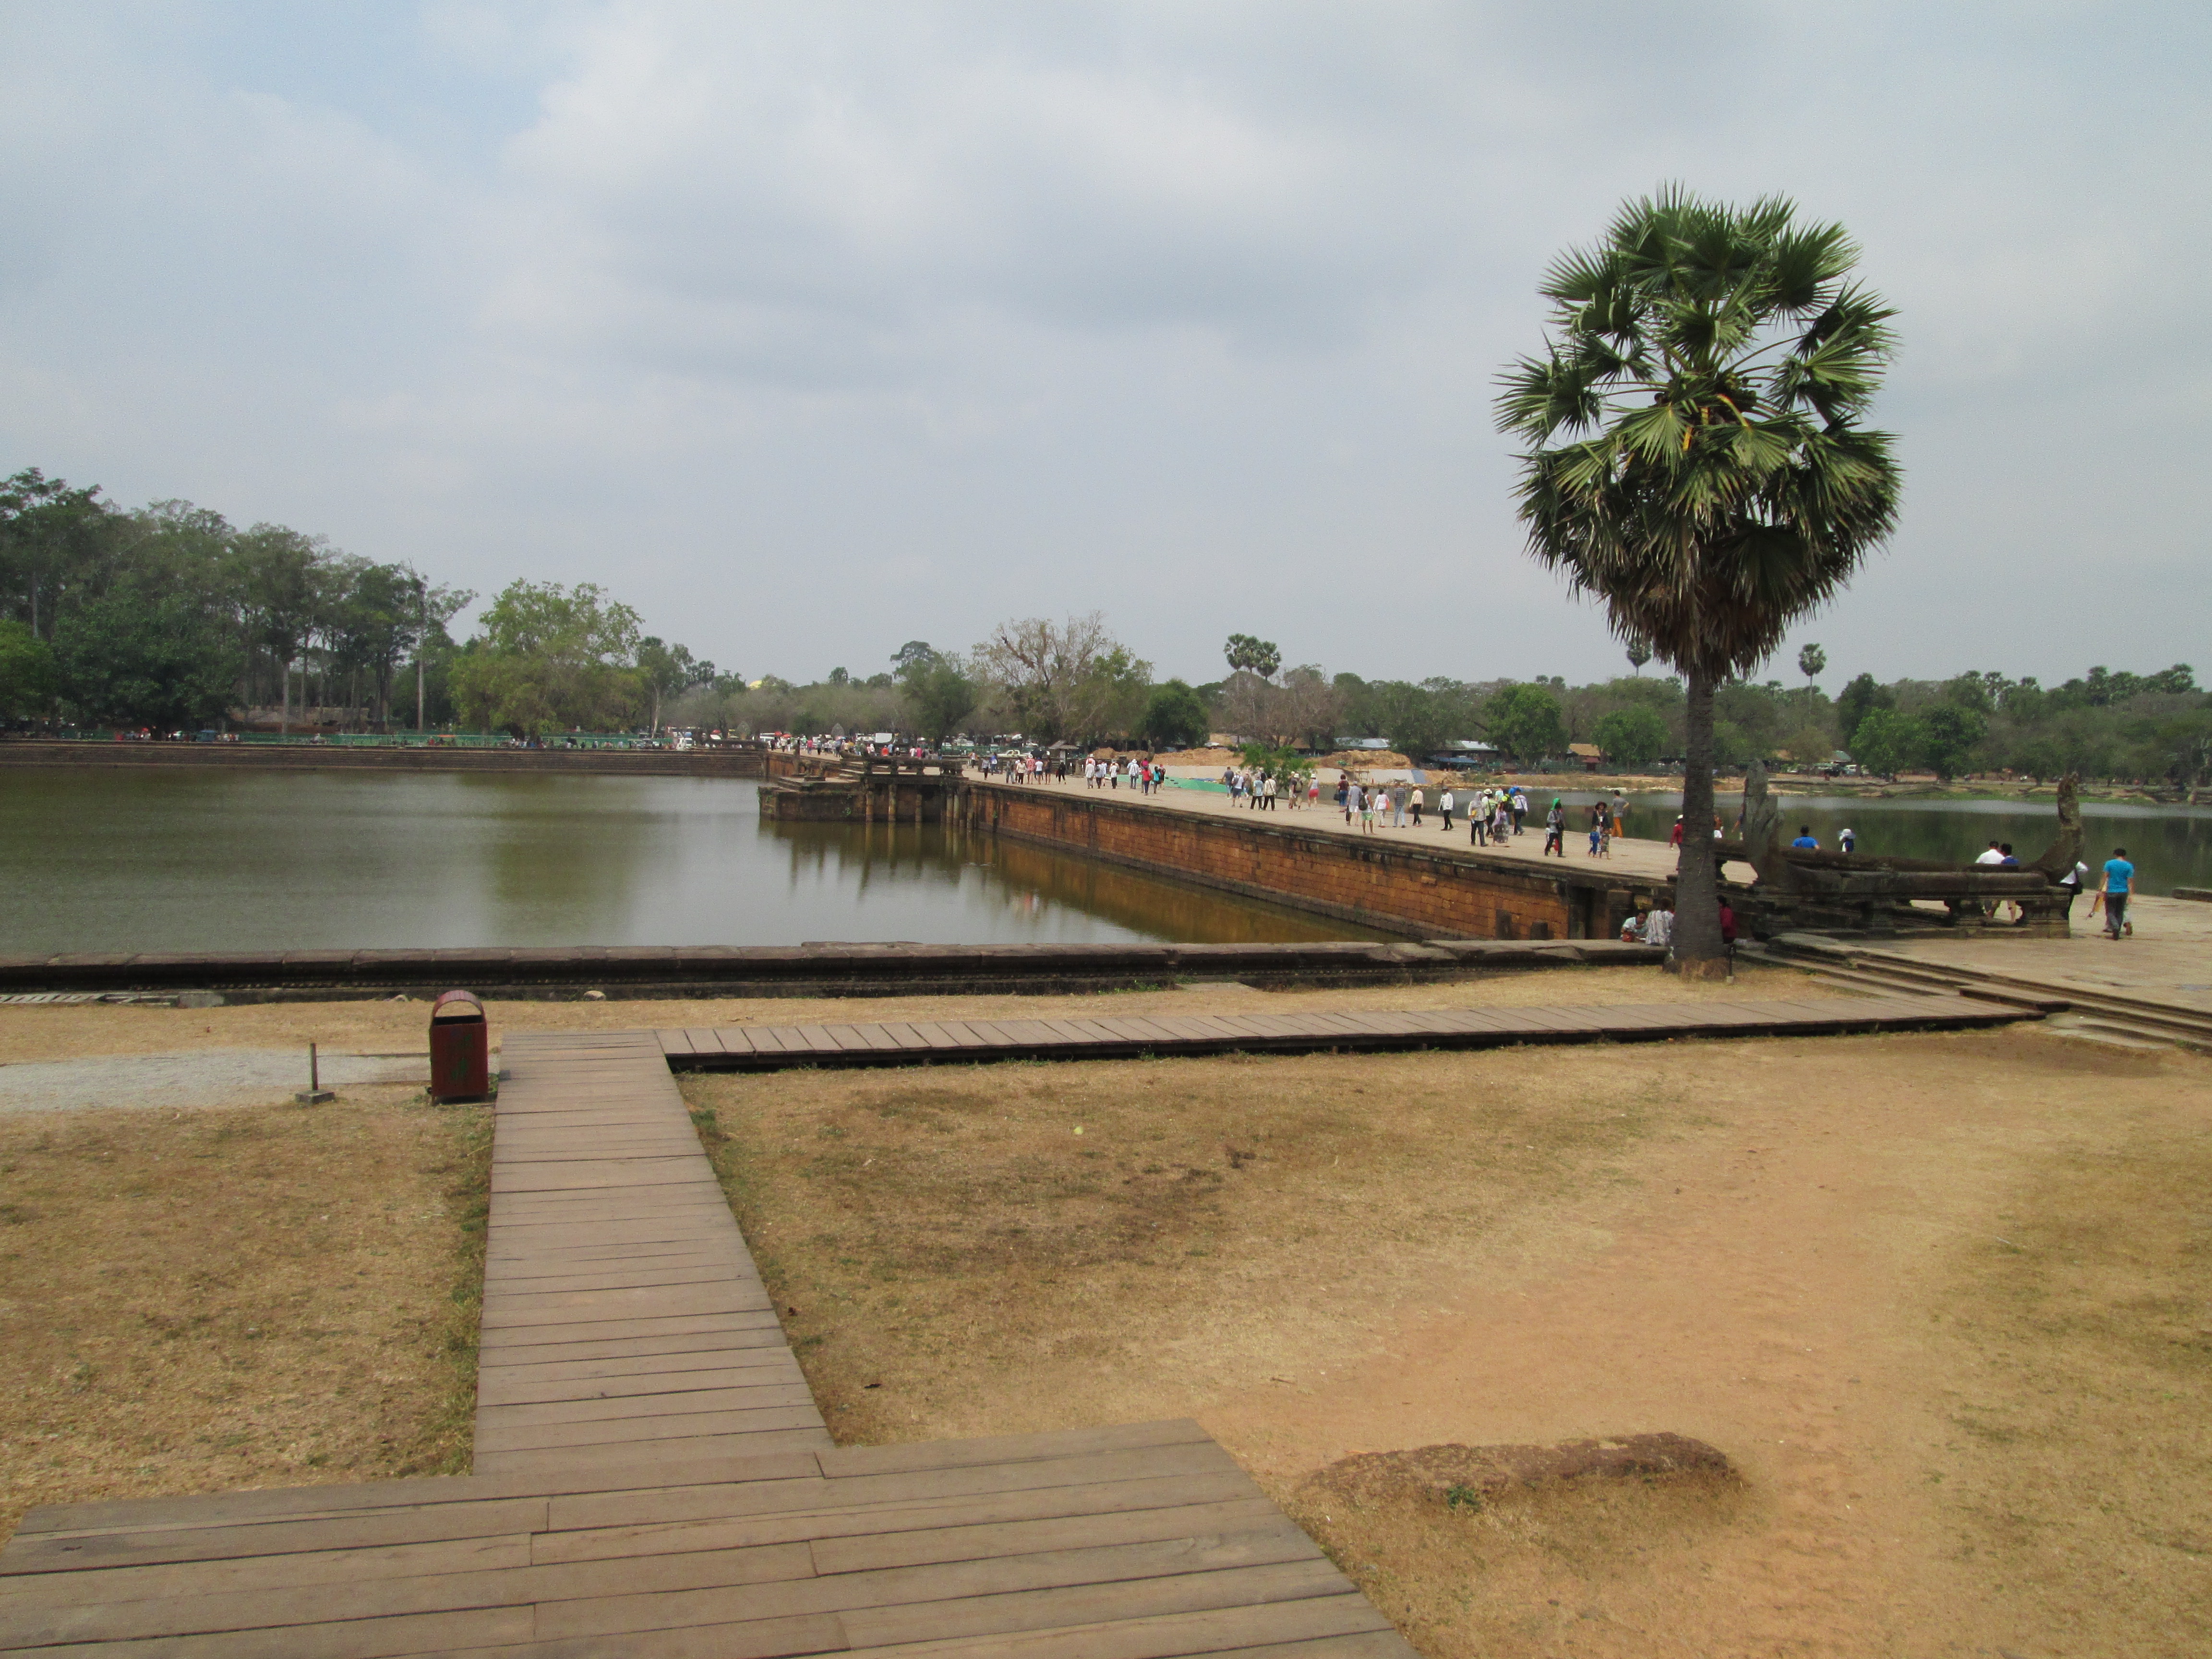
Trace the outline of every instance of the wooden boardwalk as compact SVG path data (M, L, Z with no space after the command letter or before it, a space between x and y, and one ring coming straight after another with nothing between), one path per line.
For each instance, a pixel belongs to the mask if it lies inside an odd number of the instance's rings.
M1655 1041L1694 1037L1791 1036L1978 1028L2037 1017L2030 1011L1951 997L1902 995L1765 1001L1525 1007L1437 1011L951 1021L668 1029L653 1033L674 1069L772 1070L809 1066L907 1066L934 1062L1103 1059L1249 1052L1353 1052L1415 1048L1477 1048L1530 1044Z
M475 1442L475 1472L496 1475L696 1456L830 1448L832 1444L658 1044L647 1033L586 1036L507 1036L492 1167Z
M825 1653L1000 1656L1001 1659L1154 1659L1231 1653L1301 1659L1412 1659L1385 1620L1194 1423L1176 1422L919 1445L836 1448L823 1426L653 1035L507 1037L493 1163L476 1457L471 1476L43 1508L31 1512L0 1557L0 1652L94 1659L750 1659Z

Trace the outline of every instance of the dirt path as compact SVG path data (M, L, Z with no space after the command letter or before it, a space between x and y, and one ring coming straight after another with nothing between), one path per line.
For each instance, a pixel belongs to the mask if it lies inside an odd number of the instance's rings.
M131 1107L174 1109L282 1103L310 1085L309 1061L303 1048L210 1048L178 1053L112 1055L0 1065L0 1114ZM428 1081L427 1057L421 1053L365 1054L331 1051L319 1055L315 1071L325 1089Z
M2049 1249L2081 1218L2027 1213L2040 1165L2118 1142L2147 1160L2212 1126L2201 1072L2184 1095L2094 1111L2094 1082L2104 1063L2031 1036L2045 1065L2090 1091L2080 1100L2024 1102L2002 1086L1944 1087L1941 1103L1877 1062L1884 1090L1845 1112L1790 1091L1731 1092L1713 1130L1656 1153L1644 1167L1638 1197L1574 1206L1591 1243L1546 1269L1498 1283L1461 1283L1395 1313L1387 1352L1299 1393L1250 1394L1212 1404L1205 1419L1231 1445L1287 1476L1350 1452L1455 1440L1535 1443L1664 1428L1727 1449L1753 1493L1748 1517L1679 1542L1648 1538L1583 1571L1555 1565L1529 1651L1576 1632L1575 1652L1868 1654L2194 1652L2212 1638L2212 1576L2201 1553L2153 1549L2136 1571L2192 1583L2191 1631L2141 1629L2125 1647L2097 1605L2100 1594L2138 1601L2129 1558L2147 1553L2125 1526L2096 1540L2075 1530L2072 1561L2006 1559L1954 1496L2004 1486L1990 1465L2016 1455L2058 1462L2067 1498L2160 1484L2160 1470L2097 1468L2100 1437L2071 1421L2063 1438L2028 1449L1990 1421L1987 1403L2064 1382L2062 1357L1977 1339L1989 1309L1971 1305L1964 1282ZM2103 1262L2107 1291L2126 1301L2139 1263ZM2202 1469L2209 1428L2200 1391L2188 1435ZM2135 1381L2098 1365L2100 1391ZM2195 1501L2194 1552L2212 1545ZM2001 1532L2041 1531L2015 1516Z

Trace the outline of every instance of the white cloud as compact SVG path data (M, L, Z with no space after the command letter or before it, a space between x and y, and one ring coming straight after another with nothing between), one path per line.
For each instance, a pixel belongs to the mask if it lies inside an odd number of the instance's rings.
M130 498L189 494L243 519L280 518L489 590L517 574L604 580L718 660L799 675L915 636L965 641L1006 611L1106 608L1164 672L1209 673L1223 633L1257 626L1298 659L1373 672L1609 672L1618 653L1518 550L1505 447L1489 429L1490 374L1538 337L1537 272L1563 243L1592 238L1620 198L1674 177L1730 196L1783 189L1861 236L1869 277L1901 306L1905 349L1884 415L1902 434L1912 491L1898 547L1817 628L1838 669L1936 673L1972 661L2051 675L2126 653L2058 602L2118 553L2161 598L2124 636L2143 665L2185 657L2211 592L2193 456L2206 440L2208 351L2185 314L2207 248L2203 17L2176 9L1708 6L1690 20L1623 6L453 3L368 25L267 7L15 13L0 70L0 210L19 228L0 254L0 465L38 464Z

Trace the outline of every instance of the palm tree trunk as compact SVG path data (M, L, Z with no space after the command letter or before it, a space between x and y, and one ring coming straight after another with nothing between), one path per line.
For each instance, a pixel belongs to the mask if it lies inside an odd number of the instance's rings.
M1717 867L1711 830L1715 815L1713 779L1715 684L1710 675L1690 670L1686 674L1686 764L1683 794L1683 833L1676 882L1676 915L1672 935L1678 969L1685 978L1717 978L1726 975L1727 960L1719 923Z

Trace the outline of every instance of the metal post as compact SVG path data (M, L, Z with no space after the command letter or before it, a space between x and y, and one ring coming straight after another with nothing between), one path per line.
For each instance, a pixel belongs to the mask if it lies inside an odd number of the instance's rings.
M295 1103L304 1104L315 1104L326 1103L335 1099L334 1092L322 1089L319 1081L319 1052L317 1044L312 1042L309 1046L310 1072L310 1087L308 1091L295 1095Z

